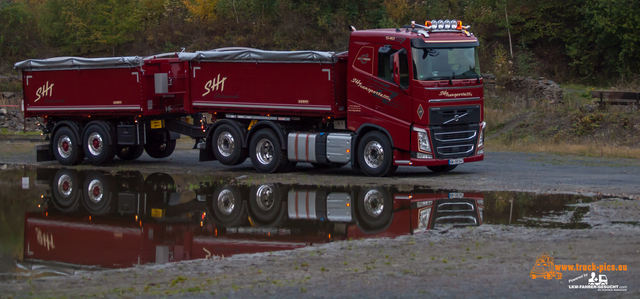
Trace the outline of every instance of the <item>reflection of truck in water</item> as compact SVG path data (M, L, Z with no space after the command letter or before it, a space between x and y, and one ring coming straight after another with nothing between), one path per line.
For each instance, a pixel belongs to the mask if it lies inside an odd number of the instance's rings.
M106 172L61 169L43 179L50 185L50 193L45 197L46 213L26 213L24 251L25 263L63 263L67 265L87 265L108 268L128 267L136 264L159 263L215 256L294 249L312 244L355 238L395 237L447 225L480 225L482 221L482 194L435 194L424 191L400 192L388 187L339 188L331 187L288 186L277 184L243 186L222 182L201 184L181 191L176 181L181 179L162 173L155 173L145 177L139 172L119 172L114 175Z
M554 278L558 279L558 280L562 278L562 273L555 271L554 258L547 253L543 253L541 256L537 256L535 264L530 273L530 278L535 279L541 277L548 280Z

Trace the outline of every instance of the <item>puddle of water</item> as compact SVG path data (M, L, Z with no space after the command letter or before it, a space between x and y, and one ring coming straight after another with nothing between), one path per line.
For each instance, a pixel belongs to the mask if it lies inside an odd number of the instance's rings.
M241 185L226 177L187 175L171 175L163 173L144 174L137 171L110 172L95 170L72 170L64 169L28 169L0 171L0 185L4 186L0 199L0 280L31 278L43 275L66 275L109 268L121 268L150 263L165 263L218 256L295 249L313 244L350 239L389 237L420 233L426 230L494 224L538 227L589 228L581 219L589 210L590 198L571 195L541 195L511 192L488 192L478 193L406 188L382 186L346 187L287 185L280 184ZM28 177L29 181L25 187L23 177Z

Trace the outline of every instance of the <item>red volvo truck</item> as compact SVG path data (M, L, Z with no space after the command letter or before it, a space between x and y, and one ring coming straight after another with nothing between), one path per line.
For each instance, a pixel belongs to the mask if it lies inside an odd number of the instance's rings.
M85 158L94 165L109 163L116 155L123 160L137 159L145 151L153 158L164 158L172 153L181 134L195 138L201 161L217 160L224 165L238 165L249 157L257 171L269 173L291 170L297 162L307 162L318 166L351 164L353 168L371 176L391 175L398 166L425 166L436 172L450 171L459 164L484 160L483 86L478 60L478 39L459 21L433 21L420 25L413 23L401 29L352 30L348 52L290 51L267 51L243 48L229 48L191 53L170 53L150 57L88 58L66 57L18 62L14 67L22 71L24 92L24 112L26 117L39 116L45 119L44 133L51 135L50 144L38 148L38 161L57 159L63 165L79 164Z

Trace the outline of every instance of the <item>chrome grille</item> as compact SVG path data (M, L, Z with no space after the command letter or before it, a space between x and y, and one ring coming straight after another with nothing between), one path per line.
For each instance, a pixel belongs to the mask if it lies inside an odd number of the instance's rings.
M439 133L435 133L435 139L441 142L445 143L450 142L454 142L469 141L475 138L477 134L477 131L473 130L468 130L470 131L447 132Z
M438 154L445 156L464 154L467 154L472 153L476 146L469 144L465 145L443 146L438 147L437 150Z

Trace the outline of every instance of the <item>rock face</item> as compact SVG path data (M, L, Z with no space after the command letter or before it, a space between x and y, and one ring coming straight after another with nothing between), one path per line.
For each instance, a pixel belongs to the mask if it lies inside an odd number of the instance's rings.
M504 88L515 91L521 91L529 94L531 98L538 99L544 99L552 103L563 103L563 91L561 87L553 81L547 79L543 77L536 78L530 77L517 76L512 78L505 84ZM484 83L486 88L491 89L498 89L496 76L493 74L483 74Z
M10 132L19 132L23 131L25 123L23 113L16 109L12 109L0 108L0 128L6 128ZM26 118L26 124L27 132L34 132L41 131L38 125L44 124L42 118Z

